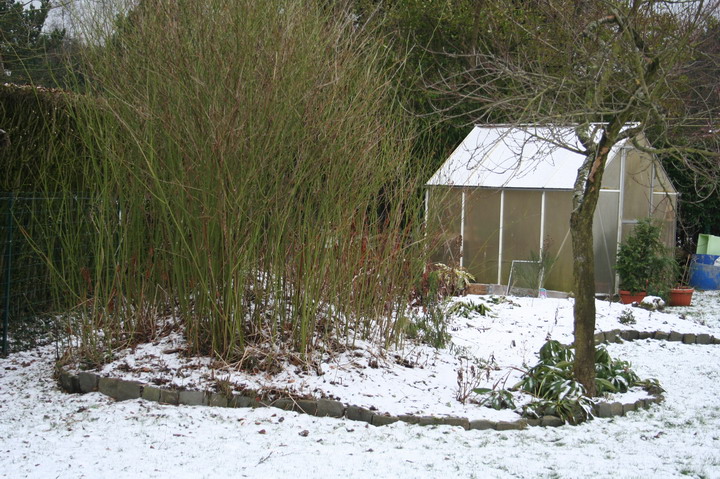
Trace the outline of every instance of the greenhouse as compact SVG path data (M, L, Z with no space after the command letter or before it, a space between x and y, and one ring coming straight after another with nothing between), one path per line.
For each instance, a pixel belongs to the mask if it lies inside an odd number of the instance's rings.
M507 285L512 275L517 279L522 265L533 264L539 269L539 282L528 286L571 292L573 257L569 226L573 188L578 169L584 157L572 127L476 126L426 184L426 222L429 239L434 252L433 261L463 267L475 276L477 282ZM615 145L608 158L594 220L595 274L596 293L614 293L616 289L615 259L618 246L639 219L651 216L663 222L666 245L673 246L675 235L677 194L661 165L654 156L633 146L649 144L642 134L633 141L629 138Z

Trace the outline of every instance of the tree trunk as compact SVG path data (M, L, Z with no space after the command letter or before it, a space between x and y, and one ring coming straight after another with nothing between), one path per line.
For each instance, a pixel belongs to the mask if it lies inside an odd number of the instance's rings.
M573 270L575 291L574 314L575 361L574 366L574 376L585 388L587 396L596 396L595 352L594 335L596 314L595 299L594 249L593 238L593 222L606 162L612 145L616 144L624 118L620 116L612 121L605 130L599 142L592 147L578 172L574 188L573 205L570 221L574 260Z
M587 396L596 396L595 373L595 354L594 337L596 309L595 304L595 285L594 262L593 235L592 229L595 206L584 203L581 207L573 210L570 221L574 260L573 270L575 287L574 320L575 355L574 372L575 379L585 386Z

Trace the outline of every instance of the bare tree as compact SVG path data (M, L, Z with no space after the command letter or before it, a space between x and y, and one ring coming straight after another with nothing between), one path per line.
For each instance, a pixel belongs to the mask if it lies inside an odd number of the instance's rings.
M684 126L701 125L708 132L718 133L716 118L710 111L696 108L691 113L685 108L688 91L696 87L686 76L698 56L697 49L710 25L717 24L718 1L610 0L582 3L582 8L572 7L577 3L564 0L537 0L534 5L548 23L545 28L530 21L517 23L516 27L532 34L533 42L510 52L488 44L483 52L472 54L471 69L446 76L429 86L444 99L473 105L471 119L476 122L510 121L515 124L573 125L576 136L572 142L559 143L557 138L548 138L558 146L578 151L585 157L575 180L570 225L575 258L574 269L575 294L574 327L576 353L575 376L591 396L596 394L594 361L595 295L592 225L606 162L613 146L642 132L653 139L655 148L637 144L637 147L657 153L675 154L678 160L686 161L688 152L696 159L713 157L716 153L704 146L672 143L669 131L683 131ZM445 107L445 112L458 110ZM706 163L699 171L708 169Z

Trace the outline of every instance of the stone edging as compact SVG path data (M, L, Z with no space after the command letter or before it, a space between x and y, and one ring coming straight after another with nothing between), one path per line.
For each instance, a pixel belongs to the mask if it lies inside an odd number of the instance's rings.
M565 425L564 421L557 416L544 416L539 419L521 418L515 421L470 420L462 417L443 417L404 415L394 416L328 399L298 399L283 397L274 400L260 397L254 393L250 396L199 391L164 389L134 381L102 377L90 372L80 372L76 375L57 367L58 384L65 392L82 394L98 391L118 401L141 398L146 400L173 405L202 405L214 407L272 407L320 417L333 417L365 422L376 427L400 421L418 425L441 425L460 426L467 430L520 430L530 426L555 427ZM709 334L702 334L654 331L616 330L594 334L596 343L605 342L614 343L645 339L676 341L687 344L720 345L720 339ZM650 398L638 400L632 403L602 402L593 405L593 415L602 418L625 415L629 412L662 402L664 398L661 393L653 393Z
M720 344L720 338L714 336L706 333L697 334L693 333L687 333L685 334L673 331L669 332L655 331L642 331L613 329L615 330L604 332L595 333L595 342L598 343L606 342L611 343L617 343L625 341L630 341L647 339L662 340L680 342L687 344L716 345Z
M118 401L142 398L146 400L173 405L199 405L215 407L270 407L322 417L346 418L350 420L361 421L376 426L381 426L400 421L411 424L422 425L441 425L460 426L467 430L522 430L529 426L555 427L564 425L564 421L557 416L545 416L540 419L521 418L515 421L470 420L462 417L442 417L403 415L395 416L376 412L366 408L344 404L338 401L326 399L313 400L284 397L273 400L265 400L257 396L233 395L200 391L164 389L134 381L103 377L90 372L81 372L75 375L58 368L58 382L61 389L68 393L78 393L83 394L97 391ZM658 394L651 398L638 400L633 403L625 404L619 402L595 404L593 414L597 417L609 417L623 415L630 411L647 407L651 404L662 402L663 396Z

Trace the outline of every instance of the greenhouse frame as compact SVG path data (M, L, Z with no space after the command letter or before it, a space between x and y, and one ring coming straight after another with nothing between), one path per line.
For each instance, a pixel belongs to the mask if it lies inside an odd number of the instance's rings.
M560 291L572 291L573 257L569 224L575 178L584 157L573 127L555 126L493 126L476 126L426 184L425 215L428 238L433 252L432 261L467 269L479 283L507 285L513 265L549 258L541 287ZM677 194L661 165L654 155L634 145L650 146L643 134L621 141L612 148L607 161L593 225L596 293L613 294L616 290L617 282L614 267L618 246L640 219L651 216L663 223L663 239L669 248L675 243Z

